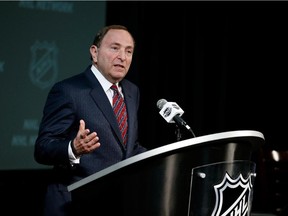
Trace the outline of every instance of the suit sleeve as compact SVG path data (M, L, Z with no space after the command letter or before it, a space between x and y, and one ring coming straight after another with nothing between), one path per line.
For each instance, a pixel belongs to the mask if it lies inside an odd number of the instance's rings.
M71 134L74 134L76 137L77 129L72 125L75 119L73 101L67 88L66 88L60 84L55 84L52 88L48 95L45 106L44 105L43 116L40 125L37 139L35 143L35 149L34 154L35 160L39 163L47 165L69 165L68 147L70 140L72 140ZM71 133L71 130L76 132Z

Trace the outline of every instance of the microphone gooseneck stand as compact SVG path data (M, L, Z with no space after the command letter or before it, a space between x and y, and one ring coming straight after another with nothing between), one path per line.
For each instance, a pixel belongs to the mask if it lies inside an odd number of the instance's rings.
M176 123L175 127L176 127L175 131L176 137L176 141L180 141L182 137L181 129ZM185 127L187 130L191 132L192 136L192 138L195 138L196 137L192 129L189 127L189 129Z

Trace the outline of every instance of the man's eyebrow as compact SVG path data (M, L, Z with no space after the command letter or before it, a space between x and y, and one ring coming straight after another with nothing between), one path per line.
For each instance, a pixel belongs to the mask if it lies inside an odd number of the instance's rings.
M120 43L116 42L113 42L109 45L113 45L122 46ZM134 46L133 45L129 45L127 46L123 46L126 48L130 48L134 49Z

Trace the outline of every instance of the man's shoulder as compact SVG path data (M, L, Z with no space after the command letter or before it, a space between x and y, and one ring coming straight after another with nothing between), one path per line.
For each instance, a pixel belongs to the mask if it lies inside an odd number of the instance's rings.
M138 86L133 82L127 79L123 79L121 82L121 84L123 87L127 87L134 88L138 89Z
M75 74L71 76L65 78L55 83L55 85L70 85L70 84L74 85L81 84L82 81L86 79L87 73L89 73L89 68L86 69L86 70L77 74Z

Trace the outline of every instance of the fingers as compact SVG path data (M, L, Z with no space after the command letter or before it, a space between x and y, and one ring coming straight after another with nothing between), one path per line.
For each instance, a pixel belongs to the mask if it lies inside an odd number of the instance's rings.
M95 132L92 133L86 136L86 138L84 140L86 144L90 144L91 145L98 141L97 133Z
M85 138L87 138L86 142L86 146L88 151L90 150L90 151L95 149L100 146L99 139L99 137L98 137L96 132L94 132L90 134Z
M98 137L96 132L94 132L90 134L84 139L80 140L80 153L82 154L86 154L90 153L99 147L100 147L99 137Z

